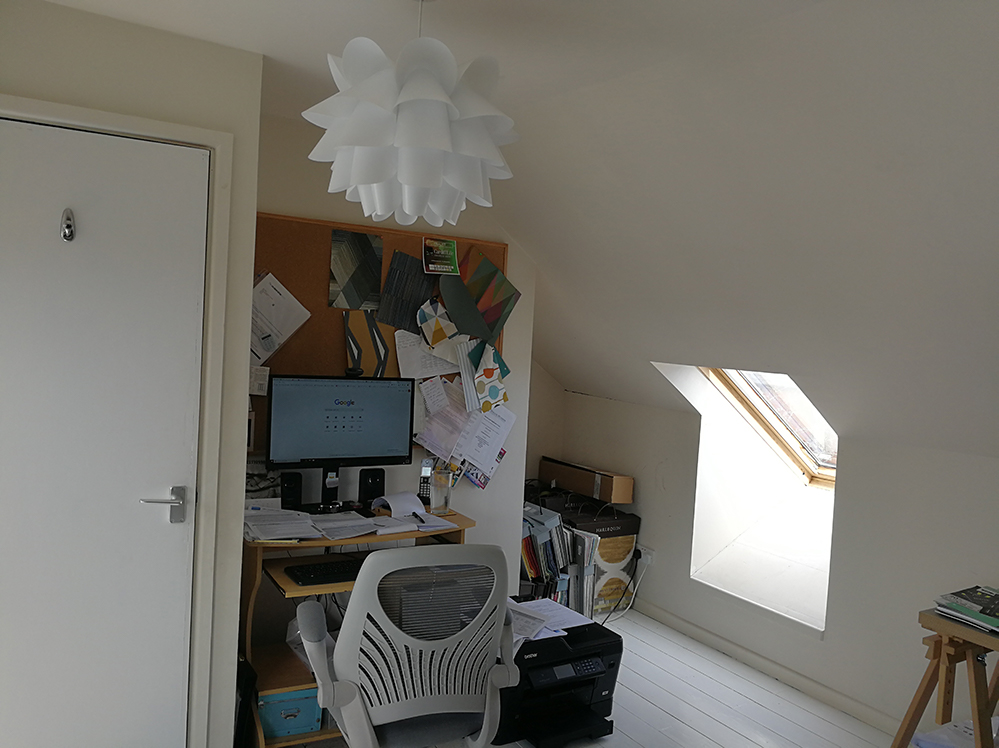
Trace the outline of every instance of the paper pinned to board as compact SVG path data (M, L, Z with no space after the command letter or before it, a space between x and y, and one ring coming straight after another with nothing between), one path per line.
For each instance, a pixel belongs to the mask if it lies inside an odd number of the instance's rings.
M269 377L270 370L269 367L250 366L249 385L249 395L266 396L268 391Z
M397 250L392 257L381 295L380 303L376 317L377 321L419 335L416 313L419 307L433 295L436 276L427 275L423 271L421 260Z
M480 469L490 479L499 463L498 456L516 420L516 415L504 406L500 405L488 411L472 413L454 446L451 459L455 461L466 460Z
M417 310L417 320L425 342L432 348L438 344L458 334L458 330L451 321L445 308L435 299L429 299Z
M507 402L509 398L506 391L500 364L502 360L491 344L485 344L475 375L474 384L477 397L478 408L483 411L488 411L496 406Z
M379 307L383 246L382 236L332 228L331 242L329 292L329 306L347 309L375 310Z
M312 314L269 272L253 289L252 298L250 352L251 350L251 366L260 366L278 350L284 342L308 320Z
M443 386L448 399L448 406L436 413L427 415L424 428L416 436L414 440L437 457L450 463L452 453L471 416L464 408L464 398L460 386L444 381Z
M459 372L459 365L433 355L419 335L403 330L395 330L396 353L399 365L400 376L406 378L421 379Z
M443 383L440 377L434 377L425 380L419 384L419 387L424 399L427 409L430 414L434 414L446 408L448 403L447 396L444 390Z
M470 351L476 346L475 341L467 340L456 345L456 350L458 357L458 365L461 377L466 410L472 412L481 410L475 384L476 367L469 356Z

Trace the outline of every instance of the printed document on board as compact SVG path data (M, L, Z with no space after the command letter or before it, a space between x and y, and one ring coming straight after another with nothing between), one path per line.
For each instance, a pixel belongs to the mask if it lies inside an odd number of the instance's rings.
M268 274L254 287L252 296L251 331L251 366L260 366L312 315L272 274Z

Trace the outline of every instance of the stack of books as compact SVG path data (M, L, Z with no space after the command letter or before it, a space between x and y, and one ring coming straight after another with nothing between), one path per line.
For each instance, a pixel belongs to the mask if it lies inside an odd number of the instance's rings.
M941 615L952 618L981 629L990 633L999 633L999 589L985 586L977 586L942 595L936 599L936 611Z
M550 598L564 605L569 603L569 578L567 569L571 560L571 547L568 535L569 531L563 526L560 514L535 505L525 504L523 516L522 547L522 575L521 594L537 598Z

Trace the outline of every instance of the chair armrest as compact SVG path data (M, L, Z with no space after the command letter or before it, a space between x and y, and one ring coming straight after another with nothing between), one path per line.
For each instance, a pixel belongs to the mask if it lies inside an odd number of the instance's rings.
M520 675L520 670L514 662L513 641L513 626L511 613L507 609L500 640L500 662L491 675L497 687L502 688L515 686L519 683Z

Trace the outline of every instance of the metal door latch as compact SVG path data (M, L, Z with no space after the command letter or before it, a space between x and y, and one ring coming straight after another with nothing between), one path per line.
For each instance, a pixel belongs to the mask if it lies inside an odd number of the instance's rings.
M183 523L186 518L186 502L187 490L186 486L172 486L170 492L171 499L140 499L140 502L146 504L162 504L170 506L170 512L169 519L171 523Z

